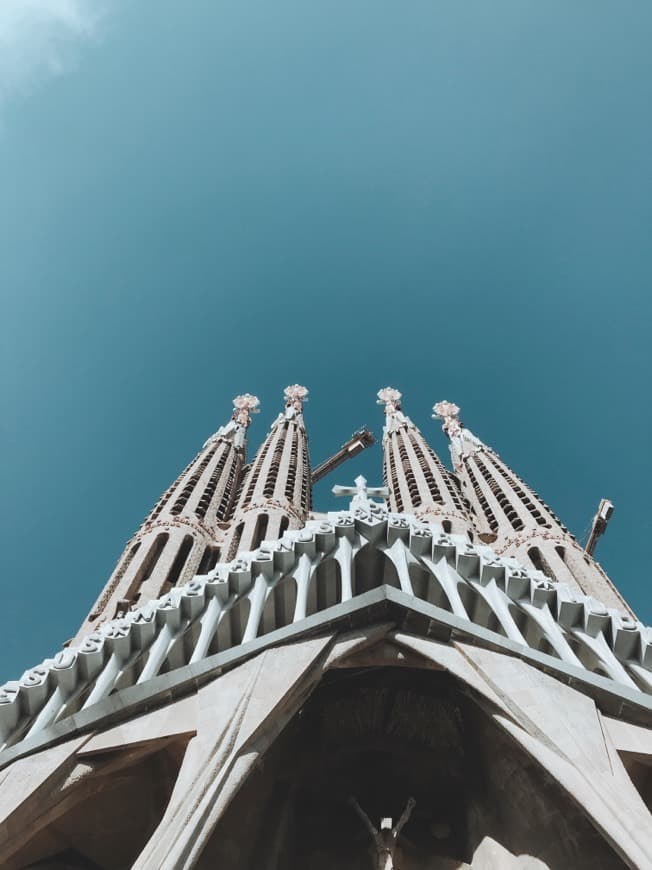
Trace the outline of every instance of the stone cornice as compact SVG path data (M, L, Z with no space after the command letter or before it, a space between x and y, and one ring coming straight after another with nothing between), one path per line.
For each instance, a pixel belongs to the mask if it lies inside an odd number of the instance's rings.
M617 690L652 694L652 630L628 616L522 565L512 558L500 557L487 546L473 545L460 536L446 535L436 523L423 523L412 515L391 513L382 505L371 501L366 507L329 513L324 520L308 520L303 528L286 532L281 540L263 543L256 552L241 552L232 562L217 565L211 574L200 576L120 618L106 623L80 641L0 688L0 746L12 746L95 705L117 690L117 697L133 683L143 684L163 673L208 658L210 643L223 619L244 612L242 638L231 643L232 648L252 641L260 634L266 599L276 590L291 603L290 617L265 628L267 632L321 616L307 616L306 605L311 588L320 581L320 567L331 562L339 577L337 599L342 604L359 596L357 590L382 586L383 580L374 566L379 558L404 594L419 602L438 600L438 610L449 613L461 626L541 655L542 647L552 668L555 662L601 676ZM183 640L191 635L197 638L191 650ZM372 560L362 558L370 549L379 555ZM329 607L318 608L327 620Z

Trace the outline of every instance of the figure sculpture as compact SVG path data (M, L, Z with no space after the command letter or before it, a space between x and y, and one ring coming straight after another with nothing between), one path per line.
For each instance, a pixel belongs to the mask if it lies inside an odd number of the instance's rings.
M392 818L382 818L380 824L380 829L375 828L371 821L354 797L350 797L349 802L363 821L373 840L376 853L376 870L396 870L394 860L398 838L403 828L409 819L416 802L414 798L410 797L405 808L396 825L392 826Z

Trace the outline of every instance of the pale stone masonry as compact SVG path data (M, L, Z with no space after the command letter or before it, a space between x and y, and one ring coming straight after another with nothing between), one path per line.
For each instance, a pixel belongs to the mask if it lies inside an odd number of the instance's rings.
M459 422L459 407L449 402L439 402L433 409L435 418L443 420L443 427L450 439L450 451L454 469L461 479L463 490L473 509L476 527L481 540L490 543L498 554L508 554L539 570L552 579L578 589L611 607L622 609L633 615L628 605L596 561L581 548L574 537L537 493L515 474L494 451Z
M243 480L240 493L232 519L230 532L226 535L225 552L228 558L233 558L238 550L254 550L265 540L277 540L286 530L300 528L307 518L311 503L311 477L308 442L303 414L303 405L309 391L301 385L290 385L284 391L285 409L276 419Z
M385 482L389 489L389 505L393 511L412 513L420 519L439 521L446 533L468 534L471 541L473 524L457 479L443 464L426 441L420 431L401 409L401 393L390 386L379 391L377 401L385 407L386 420L383 432L383 474Z
M352 499L346 509L313 513L304 407L307 390L295 384L285 390L285 406L248 468L244 439L258 399L247 394L236 399L233 419L218 431L168 490L127 549L76 642L0 688L0 867L7 868L137 870L381 870L650 870L652 861L652 630L632 617L615 588L539 498L497 456L459 423L457 406L441 402L435 408L450 438L455 472L448 471L401 408L399 392L387 387L378 394L387 414L382 448L386 487L368 486L363 476L333 492ZM158 553L157 535L168 535Z
M246 432L259 403L257 397L246 394L235 398L232 419L205 442L202 449L161 497L137 533L128 543L106 586L79 631L77 640L104 622L164 593L174 586L182 585L195 574L209 570L219 561L221 529L230 518L234 494L239 484L246 453Z

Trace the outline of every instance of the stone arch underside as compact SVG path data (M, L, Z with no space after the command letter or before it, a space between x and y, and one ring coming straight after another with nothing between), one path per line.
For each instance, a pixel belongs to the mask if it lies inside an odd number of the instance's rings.
M52 785L35 796L35 803L43 802L41 814L36 806L25 822L22 847L2 861L2 867L12 870L31 868L42 870L109 870L126 870L131 867L160 822L171 795L182 762L187 740L180 737L175 739L151 741L147 744L95 753L78 758L77 763L56 785L57 800L51 803Z
M14 869L74 848L96 867L173 868L282 868L371 867L368 835L346 802L353 795L377 823L382 815L397 818L412 793L418 803L399 843L396 862L402 870L430 867L517 868L613 868L642 866L652 850L645 824L650 817L614 750L610 753L594 701L516 658L458 642L447 644L393 631L391 626L371 625L346 635L322 636L268 650L200 686L193 695L128 722L130 738L123 745L119 734L109 745L101 732L95 738L111 755L126 782L151 779L142 765L167 765L168 779L155 815L139 824L141 854L107 860L71 841L57 852L44 848L46 824L20 839L12 826L20 817L25 831L43 811L32 804L32 797L0 826L0 859ZM85 798L71 769L49 777L43 788L54 806L67 787L80 807ZM194 705L183 741L164 724L177 720L179 705ZM119 831L110 812L121 802L109 801L93 810L106 831ZM142 749L154 721L167 742L151 752Z
M532 868L621 868L626 865L611 851L581 810L535 760L519 749L451 674L410 667L380 666L330 670L270 749L263 764L251 774L220 819L196 865L203 870L218 866L227 870L299 868L357 870L374 868L369 835L347 802L354 796L377 826L383 816L397 820L411 795L417 805L402 835L396 855L396 866L404 870L477 867L520 868L529 860Z

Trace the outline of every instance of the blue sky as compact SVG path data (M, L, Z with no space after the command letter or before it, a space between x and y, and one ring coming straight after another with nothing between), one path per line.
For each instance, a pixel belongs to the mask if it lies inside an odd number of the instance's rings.
M363 422L380 433L382 418L374 393L388 383L404 391L404 407L447 459L445 439L429 416L431 404L444 398L460 403L465 421L547 500L575 533L583 536L600 497L613 499L617 510L597 555L643 620L652 621L648 567L651 415L649 395L652 255L652 7L646 2L483 0L311 0L220 0L112 2L97 0L5 0L0 11L0 253L2 284L3 593L1 675L10 679L54 652L75 632L129 538L165 487L229 413L231 397L242 390L259 394L263 409L250 430L254 448L280 407L283 386L299 380L312 390L306 411L315 463L327 457ZM316 504L329 506L328 489L363 472L373 483L381 481L380 451L375 447L317 487Z

